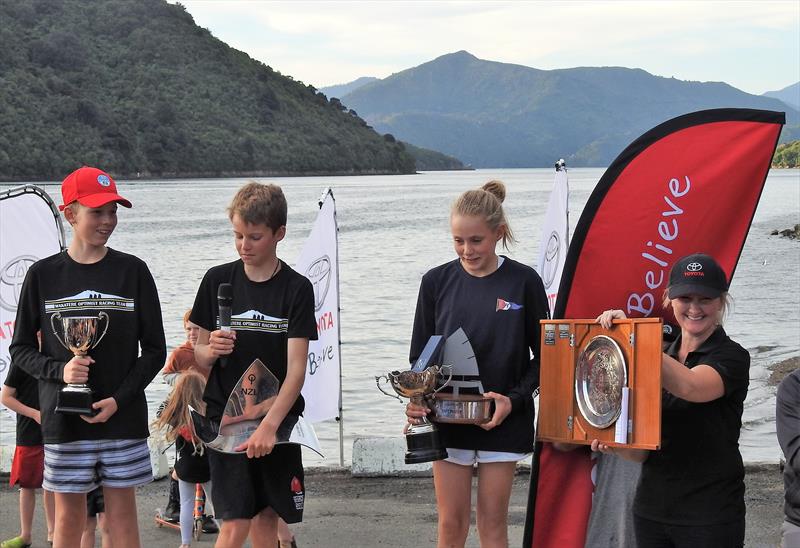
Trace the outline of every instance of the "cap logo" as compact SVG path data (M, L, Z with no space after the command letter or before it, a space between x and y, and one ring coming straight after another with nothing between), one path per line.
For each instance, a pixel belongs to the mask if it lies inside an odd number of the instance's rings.
M698 262L691 262L693 263L689 263L686 267L687 270L691 272L696 272L702 270L702 264Z
M109 187L111 183L110 179L107 175L103 174L101 174L97 176L97 183L104 187Z

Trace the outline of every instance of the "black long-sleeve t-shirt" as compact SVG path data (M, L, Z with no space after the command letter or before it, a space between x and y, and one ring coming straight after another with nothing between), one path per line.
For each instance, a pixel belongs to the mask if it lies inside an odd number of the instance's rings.
M418 299L411 344L410 357L412 364L418 357L431 335L449 336L460 328L464 330L474 350L481 382L485 391L492 391L509 396L513 409L503 423L488 432L475 425L438 424L446 447L523 453L532 451L534 432L533 390L538 386L539 372L540 320L548 318L548 304L541 279L533 269L506 257L495 272L485 277L475 277L465 271L457 259L432 269L423 276Z
M789 374L780 384L777 392L776 403L776 422L777 436L786 461L784 468L785 503L784 508L786 520L800 527L800 368Z
M76 263L65 251L41 260L28 269L21 293L10 352L14 363L39 380L39 395L44 443L59 443L91 439L141 439L149 436L145 389L162 367L167 354L160 305L154 281L145 263L136 257L109 248L102 260L91 264ZM105 423L89 424L76 415L54 413L59 391L64 387L63 374L65 364L72 358L72 354L59 340L52 325L67 316L100 316L99 330L106 329L105 313L108 325L106 333L88 355L96 361L90 367L88 384L96 401L110 397L115 399L118 409ZM36 334L40 329L42 336L41 352Z

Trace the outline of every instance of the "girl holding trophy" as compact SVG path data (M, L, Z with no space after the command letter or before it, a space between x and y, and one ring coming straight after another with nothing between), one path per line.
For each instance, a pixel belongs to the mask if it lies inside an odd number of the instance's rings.
M144 390L165 363L166 346L156 285L144 261L105 246L117 224L117 206L132 207L129 201L119 195L112 177L97 168L83 167L68 175L61 185L63 201L61 209L72 228L72 239L67 250L37 262L29 268L22 288L10 352L14 363L38 380L45 465L43 487L55 493L55 527L53 541L55 548L79 546L87 515L86 493L102 485L110 533L119 546L139 546L139 540L134 487L153 481L148 445L147 405ZM41 330L41 350L36 335Z
M548 307L542 281L533 269L495 252L499 241L506 250L513 237L502 207L506 189L501 181L490 181L480 189L464 192L451 207L450 225L457 259L432 269L423 276L416 309L410 356L413 364L431 335L449 336L462 327L473 347L485 396L494 400L494 411L489 422L482 424L437 424L449 457L433 464L438 513L438 546L465 546L470 524L473 466L478 468L477 524L481 547L507 546L507 514L516 463L533 451L534 421L533 391L538 385L540 332L539 321L548 317ZM406 413L413 424L429 413L431 409L409 403Z

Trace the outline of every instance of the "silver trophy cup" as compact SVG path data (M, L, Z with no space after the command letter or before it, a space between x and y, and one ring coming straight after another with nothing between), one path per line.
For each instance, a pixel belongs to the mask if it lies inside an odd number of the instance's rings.
M435 394L447 385L452 377L452 367L447 365L429 367L423 371L417 372L412 370L402 371L393 371L385 375L375 377L378 389L386 395L396 398L402 402L399 396L408 398L417 405L426 406L425 397ZM406 432L407 452L405 456L405 464L428 462L447 458L447 453L441 441L438 430L427 418L423 417L418 424L410 425ZM446 381L438 388L436 387L439 374L445 367L448 371L449 375ZM397 395L389 393L382 388L381 381L389 384Z
M51 316L51 325L55 336L62 345L76 356L86 356L91 349L95 348L106 334L109 324L109 317L107 313L101 311L95 316L76 316L62 317L59 311ZM59 413L85 415L94 415L93 407L92 389L86 384L67 384L59 393L55 411ZM100 326L102 321L104 325L101 333Z

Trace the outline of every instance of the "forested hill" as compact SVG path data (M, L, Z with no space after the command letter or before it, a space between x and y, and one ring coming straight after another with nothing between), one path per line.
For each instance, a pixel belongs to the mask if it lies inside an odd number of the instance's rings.
M571 166L606 166L630 143L644 132L673 117L693 111L715 108L734 107L786 111L787 124L780 139L784 141L800 138L800 116L797 111L776 99L748 94L722 82L695 82L655 76L643 70L618 67L587 67L553 70L541 70L524 66L482 60L461 50L357 88L340 99L382 133L389 133L401 140L451 155L475 167L550 167L555 159L564 157Z
M0 180L59 179L82 164L98 165L117 176L195 176L340 173L413 173L414 161L400 142L376 133L358 116L316 90L279 73L213 37L208 31L197 26L182 6L159 0L26 0L0 3Z

